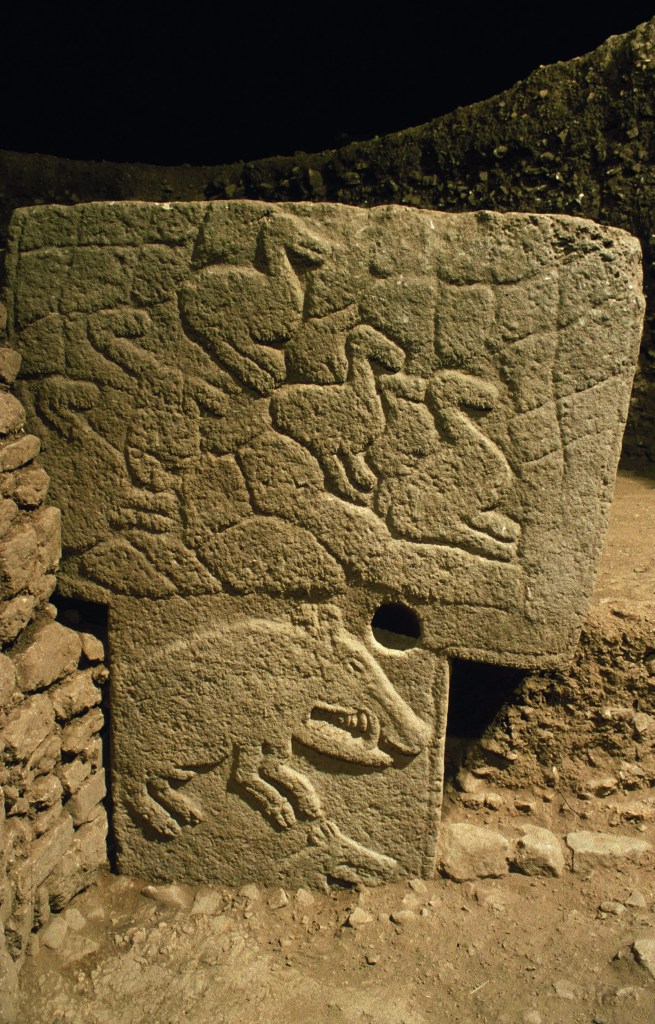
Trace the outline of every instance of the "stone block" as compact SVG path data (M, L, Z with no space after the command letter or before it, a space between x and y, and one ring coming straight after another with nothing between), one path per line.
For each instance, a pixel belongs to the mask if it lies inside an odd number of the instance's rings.
M79 758L75 759L65 764L59 765L56 770L58 776L62 783L64 795L70 797L76 793L86 778L90 775L91 769L90 763Z
M632 836L585 831L571 832L566 837L566 843L573 855L573 872L587 874L596 868L611 868L626 862L641 864L650 862L653 846L646 840Z
M73 755L84 754L93 740L94 735L100 731L104 723L104 718L101 711L97 709L92 709L66 726L62 733L61 744L63 753Z
M4 934L0 928L0 977L3 981L0 985L0 1023L5 1024L17 1024L19 1008L19 981L18 968L6 947Z
M15 522L18 515L18 508L15 502L7 498L0 498L0 538L5 536L9 529Z
M85 780L77 792L66 804L66 809L71 816L76 827L81 825L93 818L98 806L106 795L106 789L104 769L101 769Z
M4 747L4 755L10 762L27 761L30 756L55 728L55 717L51 703L44 694L36 694L28 698L9 715L0 737Z
M0 542L0 596L7 598L12 597L29 585L36 571L38 558L38 545L36 533L29 523L22 522L13 527Z
M101 693L93 680L93 669L88 669L73 672L62 682L51 688L48 695L53 705L58 720L67 721L99 704L101 699Z
M31 594L20 594L8 601L0 602L0 643L7 644L14 640L31 620L36 603L35 597Z
M46 604L56 587L57 581L55 574L44 574L39 570L35 575L29 586L30 592L34 598L35 606L37 609ZM51 607L50 609L46 606L43 610L54 618L55 609Z
M66 858L50 876L48 882L51 909L55 911L63 910L70 902L74 896L88 885L94 872L107 863L107 850L106 846L107 828L106 815L102 814L88 823L83 825L77 830L69 852Z
M159 205L132 203L16 211L7 263L12 345L25 356L26 378L20 385L64 521L61 586L65 594L109 604L112 657L115 822L122 870L163 881L186 877L238 885L253 878L278 886L321 885L329 875L356 884L429 873L433 868L442 785L449 660L453 656L523 667L557 668L571 656L589 600L605 528L643 319L639 244L627 234L573 217L442 213L407 208L232 202ZM96 761L100 712L91 711L64 731L65 751ZM507 842L490 834L460 850L491 873L507 871Z
M81 637L83 654L89 662L93 663L102 662L105 656L104 646L101 640L92 634L88 633L81 633Z
M21 361L21 357L19 353L12 349L2 346L0 349L0 381L5 384L12 384L15 380L20 369Z
M39 624L25 649L16 656L15 660L18 682L23 690L28 691L45 688L75 670L79 662L82 648L79 634L56 622L48 620Z
M16 672L14 664L8 656L0 653L0 708L8 708L10 699L17 691L16 680Z
M541 875L559 877L563 874L565 867L564 853L561 840L548 829L535 826L523 826L523 833L516 843L512 857L512 866L521 873L526 875L537 876Z
M34 435L25 434L18 437L9 439L0 444L0 471L5 472L15 470L30 462L40 453L40 439Z
M36 749L27 762L27 766L33 773L35 777L45 774L53 770L60 757L61 751L61 747L59 731L57 730L48 736Z
M7 474L0 478L0 494L15 501L19 507L30 509L36 508L45 500L49 487L49 477L45 470L39 466L31 465Z
M28 796L31 804L38 810L44 810L53 806L61 802L63 791L62 783L56 775L49 774L36 778L28 790Z
M23 428L25 421L25 411L20 401L9 393L4 391L0 393L0 436L5 436L17 432Z
M66 812L62 811L56 824L33 844L27 859L18 865L13 875L17 898L22 901L26 901L46 879L67 854L73 841L74 830L72 820Z
M500 877L508 873L509 867L508 862L510 847L508 840L501 833L489 828L466 824L455 824L443 826L440 845L439 866L442 873L447 877L459 882L488 877Z
M57 569L61 555L61 513L59 509L52 506L48 506L39 509L30 516L30 522L37 535L40 559L44 572L49 573L53 572Z

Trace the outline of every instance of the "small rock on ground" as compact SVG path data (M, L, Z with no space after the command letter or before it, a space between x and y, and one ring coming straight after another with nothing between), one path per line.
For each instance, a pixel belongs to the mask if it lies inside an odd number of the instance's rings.
M470 881L477 878L492 877L500 877L508 872L509 843L505 837L495 830L467 824L453 824L442 828L440 867L443 874L456 881Z
M561 842L550 830L536 826L524 826L523 834L517 841L512 860L513 866L521 873L530 876L548 876L559 877L564 873L565 861Z
M648 972L653 979L655 979L655 937L651 938L643 938L636 940L633 944L633 950L638 963Z

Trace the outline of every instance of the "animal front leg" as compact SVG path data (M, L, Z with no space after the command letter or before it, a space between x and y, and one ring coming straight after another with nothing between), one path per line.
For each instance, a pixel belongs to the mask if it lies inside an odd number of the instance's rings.
M262 778L260 774L263 758L261 746L238 747L236 754L235 779L258 805L262 812L281 828L289 828L295 824L296 818L292 807L288 800L273 786Z
M152 795L156 801L187 825L195 825L202 821L204 816L200 806L184 794L174 789L167 778L151 779L149 787ZM185 782L196 776L196 772L179 769L172 769L167 773L169 777L181 782Z
M323 812L319 796L310 781L302 774L285 763L286 751L279 754L269 754L264 759L261 770L268 778L280 785L290 793L295 800L299 810L307 819L314 820L323 816Z

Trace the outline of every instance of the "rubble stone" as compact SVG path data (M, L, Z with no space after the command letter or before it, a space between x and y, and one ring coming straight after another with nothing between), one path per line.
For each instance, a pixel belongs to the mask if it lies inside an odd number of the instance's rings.
M9 384L13 383L17 376L20 368L21 361L21 357L19 353L13 349L4 346L0 348L0 381L5 384Z
M74 825L78 826L90 820L94 811L106 795L105 772L101 769L83 782L76 794L65 805L73 820Z
M89 775L91 771L91 766L88 761L84 761L79 758L73 760L61 765L57 766L56 771L59 778L62 784L65 797L69 797L76 793L80 786Z
M47 878L56 866L60 863L71 848L74 830L72 820L67 813L63 812L58 824L34 843L29 856L26 861L20 864L14 875L14 880L18 897L22 900L28 899L30 894Z
M4 744L5 755L11 761L26 761L50 733L54 725L54 712L48 698L42 694L35 694L26 700L14 711L9 716L1 737Z
M509 871L508 859L510 848L508 840L500 833L492 829L466 824L443 825L441 834L439 867L442 873L453 880L461 882L487 877L500 877Z
M92 663L103 661L105 656L104 646L101 640L92 634L87 633L80 634L82 642L82 648L84 656Z
M30 621L37 603L35 597L31 594L20 594L8 601L0 602L0 642L5 644L14 640Z
M653 847L648 841L630 836L583 831L569 833L566 837L566 842L573 855L573 872L587 873L595 868L611 867L623 861L638 863L645 863Z
M24 434L17 438L8 440L0 444L0 472L11 471L23 466L37 456L40 450L40 439L34 435Z
M638 963L647 971L651 978L655 979L655 937L646 937L636 940L633 944L633 950Z
M523 833L516 843L511 861L514 868L521 873L527 875L542 875L559 877L563 874L565 866L564 854L561 841L548 829L535 826L524 826Z
M103 725L104 719L101 710L93 709L66 726L62 733L62 749L65 753L74 755L83 754L90 760L90 749L94 735L99 732Z
M99 704L101 699L100 691L94 682L91 668L72 673L62 682L50 689L48 695L53 705L58 720L66 721Z
M0 493L5 497L10 498L16 502L18 506L31 509L37 507L45 500L49 487L50 480L48 475L42 467L31 465L6 475L0 479Z
M19 686L26 691L44 688L71 672L77 667L81 654L82 645L78 634L57 622L47 621L40 625L31 639L30 645L15 658Z
M0 436L4 436L21 430L24 425L25 419L25 412L21 403L12 395L6 392L0 392Z
M28 586L34 575L38 559L38 543L35 531L29 524L21 524L11 529L0 542L0 597L7 598L12 597Z

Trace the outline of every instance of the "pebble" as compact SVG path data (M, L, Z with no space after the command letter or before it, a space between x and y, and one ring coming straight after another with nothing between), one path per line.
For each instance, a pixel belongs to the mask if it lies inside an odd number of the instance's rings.
M238 894L252 902L258 901L260 898L260 891L257 885L253 884L247 884L238 889Z
M526 814L535 814L537 806L536 802L529 800L519 798L521 799L515 799L514 804L515 809Z
M299 888L295 895L295 901L301 906L308 907L314 905L315 901L314 895L307 889L303 888Z
M522 1017L523 1024L542 1024L543 1019L540 1013L537 1010L525 1011Z
M388 918L395 924L404 926L415 922L417 918L417 914L413 911L405 909L401 909L392 911Z
M500 794L492 792L485 793L484 806L492 810L497 811L501 809L504 804L504 799Z
M349 915L347 919L347 924L354 929L371 923L374 919L372 914L360 907L356 907Z
M191 896L188 889L176 883L162 885L149 885L144 887L141 891L142 895L162 905L175 909L187 909L191 902Z
M642 909L648 909L648 904L646 898L642 892L634 889L624 901L627 906Z
M372 966L376 965L379 961L381 957L377 954L367 954L365 958L367 964Z
M633 944L632 948L637 961L650 975L655 980L655 937L647 937L636 940Z
M60 949L65 939L68 928L67 924L62 916L55 916L51 921L40 933L41 944L55 951Z
M556 994L558 998L569 1000L576 1000L576 993L572 985L568 981L562 980L557 980L553 986Z
M427 896L428 892L428 887L422 879L418 878L409 879L408 885L411 890L419 896Z
M623 915L626 911L625 905L617 901L611 900L606 900L601 902L598 909L604 913L613 915L618 917Z

